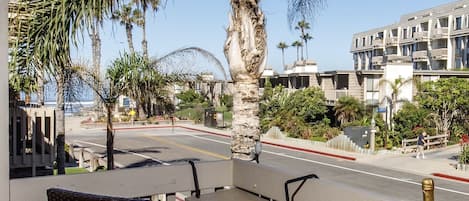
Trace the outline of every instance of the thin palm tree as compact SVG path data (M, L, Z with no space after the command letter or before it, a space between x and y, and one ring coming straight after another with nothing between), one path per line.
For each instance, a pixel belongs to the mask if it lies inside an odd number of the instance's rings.
M301 41L294 41L291 45L292 47L296 47L297 49L297 57L296 61L299 61L300 59L300 49L303 45Z
M285 42L280 42L277 46L277 48L281 49L282 53L282 63L285 70L286 70L285 59L285 49L289 47Z
M248 160L254 159L255 155L254 146L260 141L259 106L258 81L265 67L267 55L267 47L264 15L259 6L260 0L230 0L232 13L230 17L230 22L227 31L227 38L225 43L224 52L229 64L231 76L234 83L233 104L233 116L231 150L233 158ZM299 15L309 17L323 1L321 0L289 0L289 18L295 19Z
M161 4L165 5L164 4L165 0L133 0L133 2L135 2L137 6L137 8L141 9L142 12L141 16L141 21L137 24L142 27L142 42L143 56L148 60L149 60L148 51L148 44L146 38L146 14L147 9L151 9L153 12L157 12L157 11L160 7Z
M414 79L413 78L405 79L401 77L398 78L394 80L392 80L384 79L380 80L379 85L382 86L388 86L391 90L391 94L389 95L384 96L383 100L387 101L390 107L390 114L389 112L390 118L390 125L391 131L394 131L393 120L393 115L396 111L397 108L396 105L401 102L407 101L409 100L399 100L398 98L402 88L403 87L410 83L414 81Z
M305 51L306 61L308 58L308 41L312 40L314 38L308 33L307 33L301 37L301 40L302 38L305 44Z
M135 9L134 10L132 2L127 4L123 5L120 10L116 10L112 15L111 19L120 23L120 25L124 26L126 31L127 40L129 48L129 50L131 54L135 53L135 51L133 43L133 32L132 34L134 24L141 24L142 18L142 14L139 9Z
M77 44L77 34L89 28L96 16L106 16L113 8L117 6L117 0L84 0L80 1L70 0L62 0L40 1L19 0L18 3L23 5L22 8L29 12L33 17L29 23L31 28L24 31L27 39L23 40L25 47L31 47L31 54L26 54L26 60L33 61L42 64L49 74L54 77L56 84L56 128L57 136L56 140L57 148L57 165L59 174L65 174L65 153L64 149L65 139L65 124L64 117L65 111L64 105L65 101L66 77L68 71L71 67L70 48L70 44ZM13 60L10 62L17 62Z
M364 115L364 108L362 103L357 99L351 96L343 96L338 99L334 107L335 115L339 121L341 125L341 126L346 123L355 121L356 120L360 118Z
M310 25L309 22L308 22L303 19L304 20L302 20L298 22L296 27L295 28L296 30L300 30L300 39L301 39L306 43L304 44L308 44L306 42L305 36L306 34L306 30L310 29ZM304 60L303 53L303 47L301 47L301 60Z

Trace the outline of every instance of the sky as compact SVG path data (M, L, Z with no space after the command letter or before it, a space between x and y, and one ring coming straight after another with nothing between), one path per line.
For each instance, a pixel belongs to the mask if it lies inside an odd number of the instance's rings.
M350 50L353 34L395 23L399 21L401 15L410 13L451 2L450 0L360 0L356 1L344 0L328 0L325 8L320 10L316 18L310 22L311 26L309 33L315 38L308 42L309 58L315 60L318 64L319 71L342 70L353 70L353 62ZM180 48L196 46L207 50L216 56L222 63L228 72L228 66L223 51L223 47L226 37L226 28L228 24L228 15L230 11L229 0L168 0L167 6L156 13L148 13L147 18L147 38L150 57L160 57L170 52ZM287 0L262 0L261 5L266 17L266 23L268 47L268 56L267 65L272 67L277 72L282 72L282 60L281 50L276 47L278 43L283 41L289 44L299 39L299 31L290 28L287 19ZM128 50L127 40L124 27L117 23L105 22L101 35L102 45L102 69L107 68L113 60L123 52ZM72 56L75 60L86 61L91 65L91 49L88 35L84 35L80 45L72 52ZM203 62L196 62L193 67L213 72L219 79L220 72L210 64ZM141 51L141 31L140 27L135 27L133 39L136 51ZM285 50L285 60L286 64L293 63L296 58L296 48L291 47Z

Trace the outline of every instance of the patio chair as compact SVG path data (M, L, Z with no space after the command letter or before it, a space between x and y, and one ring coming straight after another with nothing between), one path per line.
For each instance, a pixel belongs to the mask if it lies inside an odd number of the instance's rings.
M72 191L63 189L53 188L51 188L47 190L47 195L48 201L143 201L143 200L124 198L99 195L85 193Z

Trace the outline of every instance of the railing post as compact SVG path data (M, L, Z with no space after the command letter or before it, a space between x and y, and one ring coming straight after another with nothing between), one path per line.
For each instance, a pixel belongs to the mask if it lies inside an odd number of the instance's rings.
M8 38L8 1L0 1L0 67L1 65L0 72L0 113L3 114L0 118L0 127L2 130L0 133L0 153L2 154L0 158L0 200L9 201L10 188L9 173L9 139L8 118L9 108L8 77L8 62L8 52L7 54L8 44L7 42Z
M422 180L422 187L423 197L423 201L434 201L434 184L433 180L429 178L426 178Z

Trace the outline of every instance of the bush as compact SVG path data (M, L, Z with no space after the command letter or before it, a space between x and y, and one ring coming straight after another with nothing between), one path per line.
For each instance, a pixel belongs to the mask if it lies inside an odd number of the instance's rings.
M192 120L196 123L200 123L203 122L204 118L204 108L199 106L200 107L191 108L187 108L176 112L175 115L178 118L184 120Z

